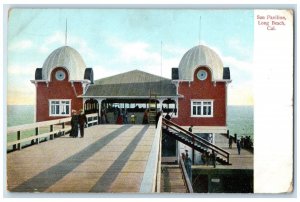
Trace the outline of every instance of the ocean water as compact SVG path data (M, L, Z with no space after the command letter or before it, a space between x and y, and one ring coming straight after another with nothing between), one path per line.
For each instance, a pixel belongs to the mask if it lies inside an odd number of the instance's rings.
M238 136L249 136L254 137L253 132L253 106L228 106L228 111L227 122L229 131L231 136L233 136L235 132ZM7 123L8 127L13 126L31 123L35 122L34 121L34 106L32 105L11 105L7 106Z
M7 125L8 127L13 126L32 123L34 122L34 106L32 105L8 105L7 108Z
M245 136L251 136L251 138L254 138L253 128L254 126L254 120L253 113L254 115L254 110L253 106L228 106L228 108L227 123L230 135L234 136L235 132L236 133L238 137Z

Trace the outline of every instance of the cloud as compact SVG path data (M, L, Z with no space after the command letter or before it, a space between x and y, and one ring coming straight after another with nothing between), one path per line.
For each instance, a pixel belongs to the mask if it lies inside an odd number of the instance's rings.
M53 45L54 47L58 47L63 45L65 44L64 37L63 33L61 32L55 32L54 34L46 38L42 44L42 45L39 49L41 52L49 54L53 51L52 49Z
M111 68L100 65L95 65L93 66L94 78L96 80L102 78L103 78L115 75L120 73L119 70L118 70Z
M85 39L75 36L69 36L67 39L67 45L70 45L80 53L86 63L86 60L88 57L88 61L92 60L96 58L96 54L94 50L91 48L89 46ZM42 52L47 54L48 55L54 50L57 48L65 45L65 34L62 32L55 32L55 33L45 39L42 46L38 49Z
M224 66L228 66L234 69L237 69L244 72L249 74L253 74L253 63L248 61L239 60L233 57L229 56L224 56L220 57L222 58Z
M253 105L254 103L253 91L253 87L251 83L245 83L237 86L233 86L229 85L228 90L228 105Z
M7 97L7 101L9 105L31 104L34 104L35 102L35 88L34 84L31 83L29 79L23 80L17 77L13 77L15 78L9 78L8 80Z
M31 91L30 91L12 90L7 92L7 101L8 105L34 105L35 103L35 93ZM32 84L31 84L32 86L34 85ZM34 89L33 86L32 88Z
M239 53L243 55L243 56L252 57L252 55L253 55L251 51L253 50L251 48L250 50L248 46L244 46L239 39L235 38L231 38L233 39L229 39L227 42L228 47L229 47L234 50L234 51Z
M171 67L177 67L181 58L183 53L184 53L185 49L180 47L176 47L172 45L167 44L163 44L162 49L162 58L161 55L161 50L159 45L159 49L155 48L150 44L143 41L133 41L131 42L123 41L117 38L111 37L107 39L107 44L114 48L117 53L115 54L120 58L118 59L122 62L122 66L129 70L135 69L139 69L146 72L168 78L171 78Z
M33 80L34 78L36 68L40 66L38 63L32 63L30 64L16 64L8 65L8 76L11 77L18 75L27 76L31 76Z
M143 61L148 61L150 60L155 61L160 60L160 55L159 53L150 51L150 46L148 43L140 41L136 41L132 42L121 41L120 39L114 38L110 38L108 39L110 46L111 46L117 50L121 60L126 62L129 63Z
M9 43L8 48L8 50L11 51L24 51L32 48L33 46L33 44L31 40L20 40L22 41L15 42L10 45Z

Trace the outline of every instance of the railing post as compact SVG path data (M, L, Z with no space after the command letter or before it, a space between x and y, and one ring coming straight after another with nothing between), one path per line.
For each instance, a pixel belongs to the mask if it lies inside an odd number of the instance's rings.
M19 141L21 138L21 131L17 131L17 140ZM18 150L21 150L21 143L18 143L17 146Z
M66 128L65 127L65 122L63 122L62 125L62 129ZM65 131L63 129L62 136L66 135L65 134Z
M35 136L38 136L39 134L39 129L37 126L35 129ZM36 143L37 145L39 142L39 138L37 138L35 143L34 142L34 140L32 140L32 144L34 144Z
M48 139L53 140L54 138L54 134L50 134L50 138ZM50 125L50 132L53 132L53 125ZM51 137L52 135L52 139Z

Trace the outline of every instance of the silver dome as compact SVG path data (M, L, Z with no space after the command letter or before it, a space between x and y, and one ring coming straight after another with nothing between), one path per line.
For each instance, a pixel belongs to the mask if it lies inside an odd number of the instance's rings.
M199 45L192 48L188 51L185 53L180 62L179 67L179 80L193 80L194 71L197 67L202 66L206 66L210 68L212 72L213 80L222 80L223 76L223 64L219 56L213 50L206 46L202 45Z
M71 47L67 46L63 46L55 50L48 56L43 65L42 70L42 76L43 80L47 80L50 81L50 75L52 70L57 67L62 67L66 68L69 73L69 80L83 80L84 78L84 73L86 66L81 56L76 50Z

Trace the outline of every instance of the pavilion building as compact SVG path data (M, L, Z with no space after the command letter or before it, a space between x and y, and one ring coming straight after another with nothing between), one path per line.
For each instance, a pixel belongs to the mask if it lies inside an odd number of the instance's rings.
M87 113L98 113L100 118L102 110L107 111L109 123L115 123L114 113L115 109L126 111L129 115L133 113L137 114L138 123L141 123L140 116L155 103L156 111L163 111L164 114L169 113L172 117L172 121L182 126L194 126L193 132L197 133L208 134L227 133L227 84L231 82L230 75L230 71L228 67L224 67L221 59L218 54L208 47L203 45L198 45L187 51L183 56L178 67L172 68L171 79L147 73L139 70L135 70L112 76L94 81L93 69L86 66L80 54L74 49L68 46L61 47L53 51L47 58L41 68L37 68L35 74L35 80L30 81L36 85L36 121L43 121L67 117L71 116L71 110L78 110L83 109Z

